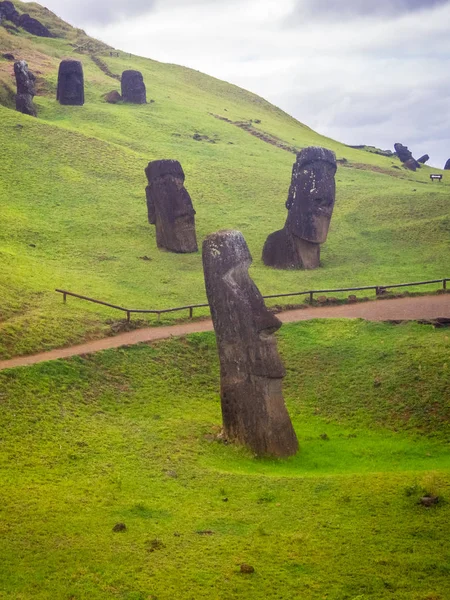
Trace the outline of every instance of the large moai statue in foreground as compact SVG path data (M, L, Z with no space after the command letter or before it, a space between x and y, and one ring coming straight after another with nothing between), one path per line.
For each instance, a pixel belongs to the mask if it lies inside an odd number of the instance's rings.
M32 116L36 116L37 114L36 108L33 102L33 99L35 95L35 82L36 78L32 72L28 70L28 64L23 60L14 62L14 70L17 88L16 101L16 110L24 114Z
M61 105L69 105L82 106L84 103L84 79L82 63L80 61L72 60L63 60L60 64L58 76L57 99Z
M334 207L336 194L335 177L337 167L335 153L322 147L309 147L302 150L298 155L293 167L292 178L287 203L288 215L284 228L269 235L263 249L263 261L265 265L282 269L317 269L320 265L320 245L326 241L329 227Z
M145 171L148 181L146 191L148 215L148 222L156 226L156 234L157 246L177 253L190 253L198 251L195 226L195 211L189 194L184 186L185 175L179 162L175 160L157 160L149 163Z
M142 74L138 71L134 70L127 70L122 73L121 82L121 90L123 101L128 103L141 104L147 104L146 93L146 86L145 86Z
M285 375L285 370L278 353L274 333L282 326L277 317L266 308L263 298L248 273L252 258L242 233L228 229L211 235L203 242L203 262L206 290L216 335L220 362L221 382L221 400L224 434L228 440L246 445L258 456L286 457L295 455L298 450L298 441L285 405L282 393L282 380Z

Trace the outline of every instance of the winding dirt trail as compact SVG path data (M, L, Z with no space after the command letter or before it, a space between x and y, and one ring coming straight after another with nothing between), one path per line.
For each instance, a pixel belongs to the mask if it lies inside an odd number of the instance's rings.
M378 300L362 303L300 309L282 312L277 315L283 323L315 319L344 318L354 319L361 318L369 321L408 320L434 319L443 317L450 318L450 294L444 295L412 297ZM33 355L0 361L0 370L31 365L44 362L92 353L99 351L186 335L186 334L210 331L214 328L210 320L201 321L170 326L146 328L66 348L57 349Z

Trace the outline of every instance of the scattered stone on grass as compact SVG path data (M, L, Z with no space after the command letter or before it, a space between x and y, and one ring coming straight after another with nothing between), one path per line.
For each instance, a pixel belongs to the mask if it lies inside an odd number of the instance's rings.
M164 543L160 540L158 539L154 539L148 542L148 547L147 549L149 553L164 549L166 547Z
M243 574L253 574L255 571L254 567L248 564L244 563L240 565L240 572Z
M439 502L439 496L427 495L420 499L419 504L425 507L429 508L438 504Z
M125 532L127 529L126 525L123 523L117 523L113 528L113 532L117 532L115 533L121 532Z
M122 101L122 97L118 91L116 90L112 90L104 96L105 100L107 103L116 104L121 101Z

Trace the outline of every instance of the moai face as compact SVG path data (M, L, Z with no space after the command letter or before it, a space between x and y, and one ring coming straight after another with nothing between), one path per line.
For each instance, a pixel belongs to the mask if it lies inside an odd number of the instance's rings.
M181 253L198 251L195 228L195 212L190 195L184 186L185 175L179 162L174 160L160 160L151 162L145 170L149 182L146 190L148 217L149 222L156 225L157 246L162 248Z
M81 62L73 60L63 60L60 64L58 78L57 100L63 105L84 105L84 79L83 70Z
M28 94L34 97L35 93L35 78L34 74L29 71L27 63L23 60L14 62L14 70L16 79L17 89L17 94Z
M282 396L282 379L285 375L285 370L278 353L274 334L281 326L280 321L266 308L263 298L248 273L252 259L242 233L236 231L222 231L208 236L203 245L203 263L206 289L217 340L221 370L221 399L224 433L227 438L247 445L259 456L291 456L298 451L298 443Z
M295 236L312 243L322 244L326 241L335 202L336 188L335 182L336 164L335 153L323 148L309 147L300 152L293 167L292 180L286 207L289 211L285 227Z

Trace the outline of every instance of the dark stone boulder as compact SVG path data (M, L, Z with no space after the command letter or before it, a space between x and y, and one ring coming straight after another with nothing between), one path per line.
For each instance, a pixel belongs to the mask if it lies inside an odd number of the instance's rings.
M0 21L2 17L3 18L12 22L17 25L19 24L20 16L14 6L12 2L6 0L0 3Z
M35 77L33 73L28 70L28 65L24 60L15 62L14 67L17 88L16 101L16 110L24 114L32 116L36 116L37 114L36 108L33 103L33 99L35 95Z
M117 90L113 90L104 96L105 100L107 103L116 104L121 101L122 101L122 97L118 91Z
M275 315L266 308L263 298L248 273L252 258L242 233L230 230L218 232L207 237L203 244L203 264L206 290L215 331L220 363L221 387L221 402L223 422L223 437L227 440L246 445L258 456L286 457L295 455L298 450L298 441L285 405L282 393L282 380L286 374L278 352L274 333L281 327L281 323Z
M3 56L2 57L7 60L11 61L15 61L15 58L13 54L9 53L5 53L1 55Z
M450 158L449 158L446 163L444 167L444 170L450 170Z
M293 167L291 184L286 205L288 213L284 228L268 236L264 246L262 258L265 265L282 269L298 268L309 269L314 269L320 266L320 245L326 241L335 202L335 175L337 166L335 154L331 151L321 147L307 147L299 153Z
M29 14L22 14L19 19L18 25L33 35L41 37L52 37L52 35L48 29L41 22L36 19L32 18Z
M426 154L417 159L417 163L424 164L429 161L430 158L428 154Z
M399 159L402 163L404 163L414 157L412 155L407 146L404 146L400 143L395 143L394 146L395 151Z
M420 165L414 158L410 158L410 159L404 162L403 165L406 168L410 170L415 172L419 167L420 169Z
M148 218L149 223L156 225L156 234L157 246L178 253L190 253L198 251L195 226L195 211L189 194L184 186L185 175L180 163L175 160L157 160L149 163L145 170L148 181L146 191Z
M121 82L121 89L123 100L128 103L143 104L147 104L146 93L146 86L145 86L142 74L138 71L132 70L127 70L122 73Z
M83 68L80 61L72 60L63 60L60 64L58 76L57 99L62 105L78 105L80 106L84 104L84 81Z

